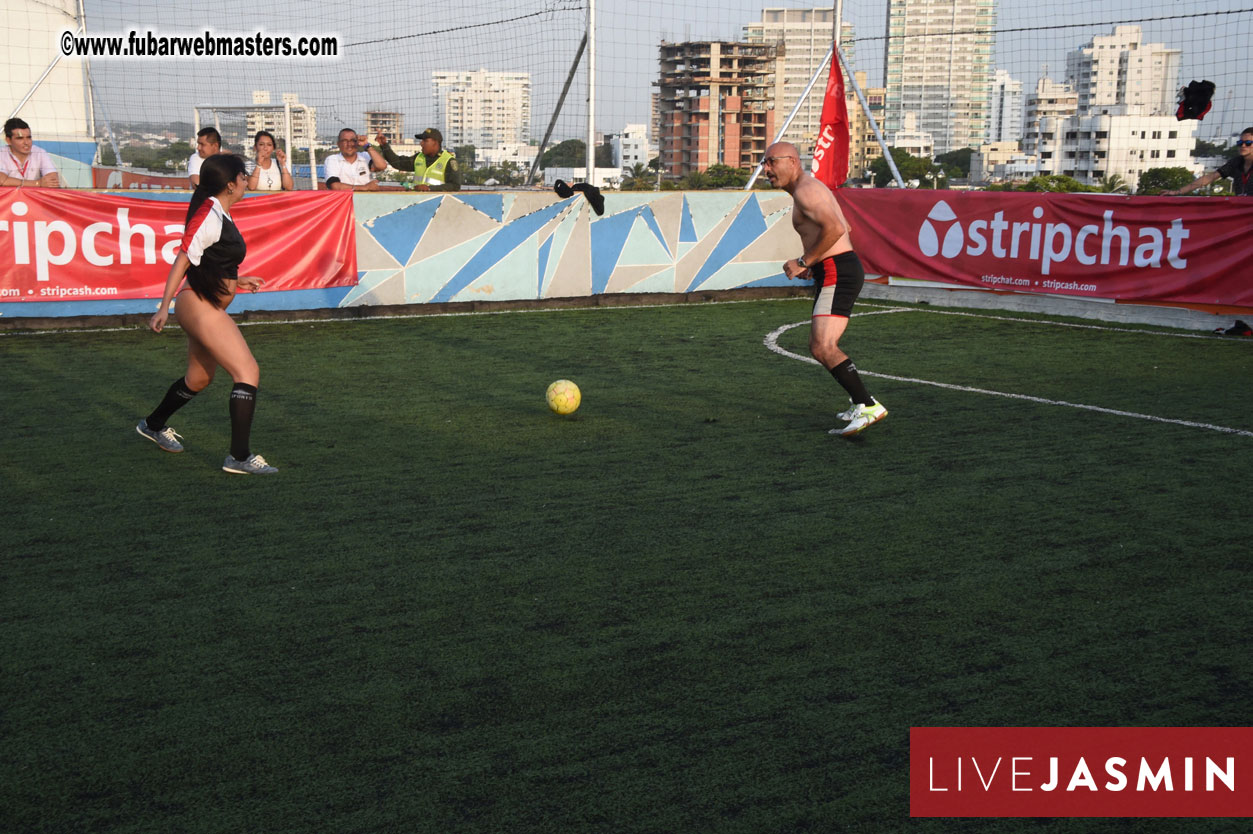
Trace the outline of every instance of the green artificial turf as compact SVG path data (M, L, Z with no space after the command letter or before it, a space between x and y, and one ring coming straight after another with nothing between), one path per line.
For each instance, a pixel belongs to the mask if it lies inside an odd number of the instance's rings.
M1063 327L1046 317L945 315L925 307L863 303L843 343L891 416L853 441L826 434L847 401L824 370L766 349L766 334L808 317L809 303L797 301L260 325L243 328L263 370L252 446L281 471L269 479L220 472L229 444L226 374L170 420L188 451L166 455L133 430L182 370L185 343L178 330L0 336L0 480L4 507L0 543L0 827L5 832L416 832L1239 831L1238 820L910 820L908 728L923 725L1246 726L1253 711L1249 561L1253 406L1249 343L1140 328ZM923 384L928 381L1237 429L1244 435ZM558 377L581 385L583 405L570 419L548 413L543 392ZM780 335L783 350L806 355L807 325Z

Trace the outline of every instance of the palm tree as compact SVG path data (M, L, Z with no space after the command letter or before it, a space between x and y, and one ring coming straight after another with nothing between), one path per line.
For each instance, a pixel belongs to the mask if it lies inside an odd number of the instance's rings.
M624 187L629 188L637 188L642 185L647 174L647 167L642 163L636 163L624 172Z
M1101 193L1129 194L1131 190L1130 186L1121 175L1115 173L1101 179L1098 189Z
M692 171L683 178L681 187L685 190L704 190L710 187L709 176L703 172L699 171Z

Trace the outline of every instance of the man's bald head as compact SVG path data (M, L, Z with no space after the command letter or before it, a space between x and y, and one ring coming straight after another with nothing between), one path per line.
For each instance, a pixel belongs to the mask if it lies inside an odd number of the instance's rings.
M799 153L796 147L790 142L781 141L773 144L766 149L766 157L785 156L790 156L799 159Z
M805 174L796 147L790 142L777 142L768 147L763 163L763 169L768 179L773 186L788 189Z

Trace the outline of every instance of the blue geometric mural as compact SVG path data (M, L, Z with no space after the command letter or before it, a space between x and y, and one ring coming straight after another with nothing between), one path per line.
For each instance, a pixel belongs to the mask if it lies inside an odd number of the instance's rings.
M371 236L401 264L407 263L439 206L439 202L433 200L412 205L382 216L371 221L369 226Z
M781 195L767 191L768 209L758 192L644 193L606 194L605 215L594 216L582 195L562 200L548 194L522 214L512 200L541 195L489 194L411 195L414 204L365 221L358 229L405 268L407 301L447 302L474 299L518 300L573 295L649 291L681 292L705 289L787 285L779 265L799 250L799 241L778 199ZM371 293L349 295L345 304L399 303ZM363 275L388 268L386 263L362 263ZM359 253L371 248L366 241L358 240ZM357 195L364 204L372 195Z

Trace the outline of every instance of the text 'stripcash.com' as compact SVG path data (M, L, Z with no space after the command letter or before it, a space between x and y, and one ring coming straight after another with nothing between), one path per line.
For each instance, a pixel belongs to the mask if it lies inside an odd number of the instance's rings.
M910 814L917 817L1253 817L1253 727L1121 727L915 727L910 730Z

